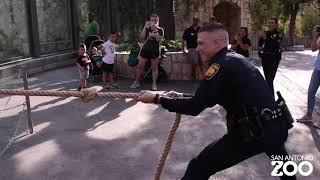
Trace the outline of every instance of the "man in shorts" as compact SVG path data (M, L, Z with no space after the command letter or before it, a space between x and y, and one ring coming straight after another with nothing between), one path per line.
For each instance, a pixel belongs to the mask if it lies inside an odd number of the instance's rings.
M195 16L193 19L193 22L191 26L184 30L183 36L182 37L183 41L182 46L183 44L183 48L182 48L184 53L188 54L188 58L191 63L192 76L196 79L197 66L199 66L202 73L202 68L199 60L199 56L197 50L196 52L197 44L197 36L200 28L199 25L200 20L199 17Z

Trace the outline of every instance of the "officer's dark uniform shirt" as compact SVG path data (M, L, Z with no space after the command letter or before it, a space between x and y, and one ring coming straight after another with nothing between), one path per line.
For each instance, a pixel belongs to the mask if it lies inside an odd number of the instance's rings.
M263 47L263 52L275 53L279 52L280 47L280 43L283 38L281 34L277 31L266 31L266 39L260 38L259 39L258 43L259 47Z
M204 109L218 104L224 107L227 112L227 120L230 115L241 116L244 107L257 107L258 110L265 108L275 109L276 105L273 97L265 81L257 68L255 67L242 56L226 48L224 48L215 55L210 62L210 66L205 74L206 80L203 80L193 96L189 97L174 98L160 97L159 102L163 108L167 109L171 112L176 112L178 113L196 116Z
M188 50L190 48L196 48L197 46L197 35L199 31L200 27L198 27L195 29L194 30L193 26L188 27L190 28L185 29L184 33L183 34L182 39L186 41Z

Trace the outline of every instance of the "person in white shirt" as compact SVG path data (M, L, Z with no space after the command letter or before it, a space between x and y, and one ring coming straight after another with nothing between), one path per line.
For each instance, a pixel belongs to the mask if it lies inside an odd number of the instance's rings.
M108 36L108 41L98 46L98 49L101 49L102 51L103 58L101 59L103 60L102 67L101 67L103 72L102 77L102 81L104 88L110 89L111 88L118 88L118 86L114 83L113 76L113 66L115 59L115 53L117 45L115 43L117 36L115 32L110 32L110 33ZM107 85L107 76L110 82L110 85Z

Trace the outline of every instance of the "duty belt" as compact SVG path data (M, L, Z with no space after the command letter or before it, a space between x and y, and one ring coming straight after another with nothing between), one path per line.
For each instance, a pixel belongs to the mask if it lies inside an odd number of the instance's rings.
M281 53L284 51L282 50L284 49L281 48L277 49L273 51L269 51L261 49L259 51L260 54L276 54Z
M231 115L231 122L229 121L231 123L236 123L231 126L231 131L236 131L240 133L240 135L244 141L250 141L254 139L259 139L263 137L264 135L264 125L272 121L276 122L279 121L285 121L282 123L286 123L288 129L292 128L293 119L289 110L284 100L279 91L278 90L277 94L279 98L276 102L277 106L274 111L268 108L263 108L260 112L256 107L246 108L244 112L243 116L239 117L240 116L237 117L233 115Z

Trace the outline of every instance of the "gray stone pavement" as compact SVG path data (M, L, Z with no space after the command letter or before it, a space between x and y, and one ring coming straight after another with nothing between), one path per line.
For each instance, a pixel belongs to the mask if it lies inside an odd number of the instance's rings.
M175 115L155 105L146 105L130 99L96 99L86 104L75 98L39 97L31 97L32 117L34 124L35 133L31 135L27 133L26 116L24 116L13 145L9 149L0 159L0 180L66 179L97 180L103 179L112 180L138 180L151 179L164 143L166 135ZM198 154L206 145L226 134L225 119L225 111L219 106L205 110L198 117L183 116L161 178L167 180L181 178L190 159ZM275 82L275 89L280 90L286 99L295 119L304 113L306 106L306 92L312 69L312 60L315 55L307 51L303 53L285 52ZM294 123L294 128L290 130L290 134L286 146L290 155L313 155L312 163L314 168L312 175L308 177L298 176L298 179L320 179L320 153L319 132L309 124ZM272 169L269 158L264 154L260 154L216 174L211 179L227 180L240 179L278 179L270 176ZM74 90L77 86L78 73L74 67L69 67L38 74L29 79L30 89ZM15 96L8 101L9 96L0 99L0 126L0 153L14 132L19 116L24 98ZM194 92L198 82L184 81L170 81L159 85L160 90L175 90L185 92ZM21 88L23 84L13 81L0 84L0 88ZM127 92L132 90L127 88L132 81L119 79L120 91ZM141 88L146 89L151 88L151 84L146 84Z

